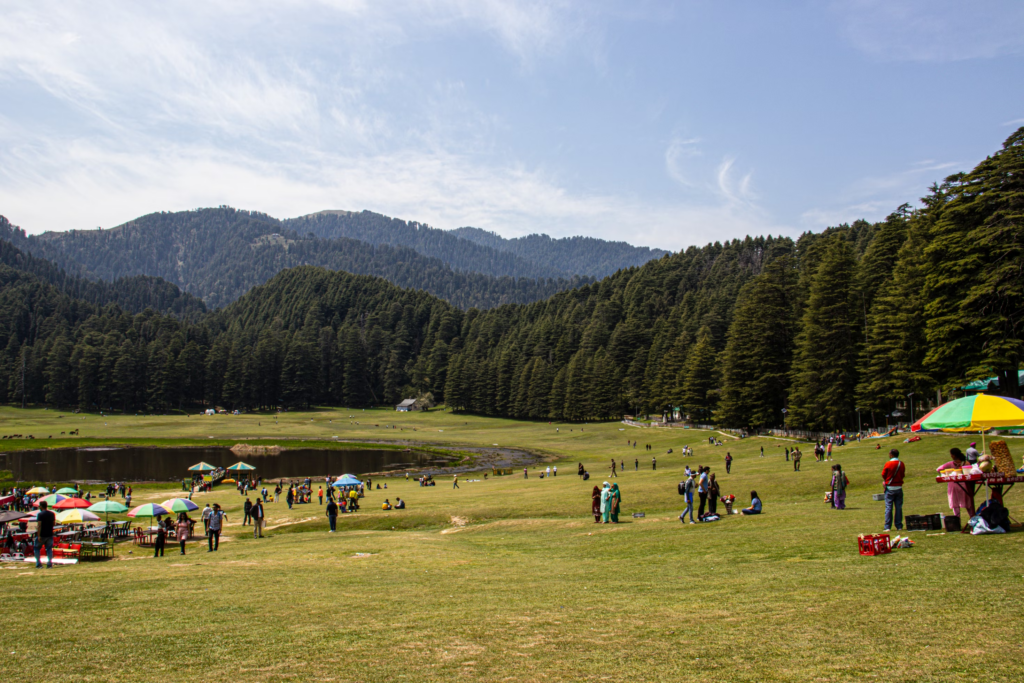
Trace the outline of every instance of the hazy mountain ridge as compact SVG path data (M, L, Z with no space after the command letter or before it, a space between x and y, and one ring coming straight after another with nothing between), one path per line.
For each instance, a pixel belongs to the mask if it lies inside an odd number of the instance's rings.
M305 265L314 265L352 273L380 276L399 286L427 291L461 308L487 308L507 303L528 303L591 280L585 277L547 278L506 277L454 269L440 259L426 256L406 247L378 244L342 237L322 239L308 231L299 233L267 214L224 208L150 214L111 229L77 230L28 236L23 231L8 229L9 239L22 250L50 260L74 274L109 281L125 276L148 275L164 278L216 308L224 306L285 269ZM511 261L511 256L491 250L497 261ZM463 239L459 243L481 249Z
M644 247L637 247L621 241L612 242L591 237L575 236L556 239L544 234L531 234L523 237L507 239L493 232L471 227L464 227L450 231L461 238L511 254L540 265L562 268L571 272L602 278L614 273L619 269L643 265L649 261L663 257L672 252Z

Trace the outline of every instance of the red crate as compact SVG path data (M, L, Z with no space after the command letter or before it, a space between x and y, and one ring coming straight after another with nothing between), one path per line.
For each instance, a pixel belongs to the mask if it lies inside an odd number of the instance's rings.
M889 534L878 534L876 535L866 535L859 537L858 542L860 555L872 556L891 553L890 538Z

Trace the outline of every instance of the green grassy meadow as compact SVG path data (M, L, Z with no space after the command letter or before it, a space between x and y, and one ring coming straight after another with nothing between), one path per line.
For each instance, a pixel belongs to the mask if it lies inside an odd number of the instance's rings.
M241 497L228 486L194 499L220 502L230 514L220 552L207 554L204 544L191 542L183 558L171 544L166 557L121 543L115 560L38 571L29 565L0 567L6 625L0 632L0 681L45 677L81 681L155 681L616 680L645 681L1019 681L1024 675L1018 649L1024 641L1024 533L990 536L910 534L917 546L880 557L860 557L856 536L882 531L884 504L872 501L889 447L899 447L907 466L905 514L946 512L945 486L934 483L935 470L951 446L965 447L973 438L928 434L917 444L882 438L834 449L851 482L845 512L823 504L831 467L806 455L797 474L783 456L784 439L720 437L726 446L708 446L708 431L632 428L616 423L577 425L521 422L442 413L330 410L272 415L167 417L103 416L1 408L0 434L34 434L36 440L1 440L3 450L117 443L198 445L330 439L529 449L547 458L528 478L461 475L457 491L446 476L427 489L398 477L374 479L389 489L369 492L359 513L339 518L339 533L329 534L322 506L269 504L267 537L257 541L241 523ZM685 466L711 465L723 488L745 506L752 488L761 493L766 514L691 526L676 519L685 505L675 489ZM590 490L608 478L610 458L627 462L617 479L624 498L621 525L596 525L590 515ZM167 484L137 484L133 502L158 502L169 496ZM1011 515L1023 520L1024 489L1006 494ZM381 511L380 502L398 495L408 502L406 511ZM558 465L560 476L541 480L536 475L546 464ZM1024 440L1012 438L1009 449L1020 463ZM575 477L578 461L593 474L589 483ZM722 461L727 450L736 458L729 476ZM58 438L78 427L82 436ZM696 455L679 456L687 443Z

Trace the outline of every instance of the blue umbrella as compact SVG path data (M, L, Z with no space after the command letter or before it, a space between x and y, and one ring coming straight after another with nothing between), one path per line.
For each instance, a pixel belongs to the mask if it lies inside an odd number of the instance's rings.
M334 487L360 486L362 482L352 475L346 474L337 479L333 484Z

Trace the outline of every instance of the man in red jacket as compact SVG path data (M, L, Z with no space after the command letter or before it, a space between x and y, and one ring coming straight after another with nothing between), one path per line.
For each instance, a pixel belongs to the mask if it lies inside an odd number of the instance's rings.
M902 488L906 469L905 464L900 461L898 449L891 449L890 458L883 468L882 475L885 488L885 526L884 531L889 532L893 524L893 512L895 507L895 524L897 531L902 530L903 526L902 506L903 502L903 492Z

